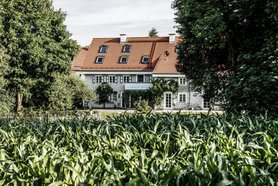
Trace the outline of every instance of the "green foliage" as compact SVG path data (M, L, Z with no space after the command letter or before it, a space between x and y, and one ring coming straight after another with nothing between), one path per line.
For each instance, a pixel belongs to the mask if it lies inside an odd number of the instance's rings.
M125 90L123 94L124 102L126 108L129 104L129 99L130 95L132 97L136 97L138 98L140 96L144 96L148 94L148 91L139 91Z
M109 96L113 94L114 93L115 93L112 88L108 83L104 82L102 84L97 87L96 92L98 95L98 103L100 104L104 104L104 108L105 106L105 102L106 104L109 100L108 101Z
M153 109L148 105L148 101L144 100L143 100L139 102L135 102L135 107L136 111L138 111L140 113L145 113L145 114L151 111Z
M46 93L48 96L48 105L47 109L54 110L66 110L76 108L80 108L82 103L82 100L88 101L92 101L96 99L96 96L94 92L87 86L83 80L82 80L77 76L73 74L69 75L57 75L57 77L55 77L55 82L51 84L51 86L47 91L46 89Z
M0 45L0 116L10 112L13 108L13 105L15 101L11 92L7 90L7 81L4 77L8 74L9 68L8 62L9 58L8 54L7 56L4 49Z
M167 79L159 78L152 81L153 87L147 90L149 91L152 97L153 102L157 105L161 104L161 103L163 99L163 93L166 92L173 92L171 93L176 94L178 91L178 82L172 79Z
M149 32L149 37L158 37L158 30L157 32L156 28L153 27Z
M9 64L11 68L7 77L9 89L21 96L23 99L18 99L18 106L20 106L22 100L25 106L35 106L46 107L48 103L46 91L50 88L55 81L56 74L70 74L71 60L78 50L77 42L70 39L71 34L66 30L66 26L63 24L66 14L60 10L54 10L51 0L12 0L1 0L0 5L0 36L1 44L7 49L7 53L10 57Z
M19 123L0 121L0 185L23 185L28 183L34 185L109 185L224 185L275 185L278 181L278 126L277 120L273 120L264 115L255 117L227 115L218 116L167 114L150 114L122 115L102 121L94 120L66 120L53 122Z
M178 24L178 31L184 39L179 46L179 60L180 64L178 69L186 75L195 87L200 90L204 89L207 97L219 99L223 100L226 111L240 111L244 110L254 114L263 113L267 110L272 115L278 115L278 102L276 98L278 95L278 55L277 51L278 45L278 16L277 12L278 4L272 0L260 1L252 1L244 0L240 1L226 0L225 1L219 0L212 1L208 0L203 1L195 0L174 0L173 7L176 11L176 21Z

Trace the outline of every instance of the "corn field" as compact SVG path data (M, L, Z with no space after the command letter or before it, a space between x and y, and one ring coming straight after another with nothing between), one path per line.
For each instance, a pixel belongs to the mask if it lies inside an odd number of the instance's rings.
M83 120L75 119L51 122L46 120L34 123L17 122L0 120L0 185L143 185L264 185L278 185L278 120L269 119L265 114L257 117L227 115L217 116L169 114L150 114L144 115L122 115L109 118L105 121L84 118Z

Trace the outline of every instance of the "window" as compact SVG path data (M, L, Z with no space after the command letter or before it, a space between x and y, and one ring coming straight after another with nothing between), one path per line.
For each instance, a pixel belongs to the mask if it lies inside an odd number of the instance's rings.
M205 98L204 97L203 102L204 108L209 108L210 106L209 99Z
M96 76L96 83L102 83L102 76Z
M182 93L183 94L179 94L179 102L181 103L185 103L186 101L186 94Z
M144 76L142 75L138 75L137 78L137 82L143 82L144 80Z
M109 83L117 83L117 81L116 76L109 76Z
M123 78L123 82L125 83L130 82L131 79L129 75L124 75Z
M104 56L98 56L96 60L97 65L98 64L102 64L104 60Z
M186 83L186 79L184 78L180 78L179 81L180 86L181 85L185 85Z
M131 46L130 45L126 45L123 47L123 51L121 52L127 53L131 52L130 51Z
M180 50L179 47L181 46L177 45L176 46L175 51L177 54Z
M149 62L150 56L143 56L142 59L142 63L144 64L148 64Z
M106 45L102 45L100 48L99 53L106 53L107 51L108 46Z
M120 61L120 63L126 64L128 59L128 56L121 56Z
M117 93L113 93L115 94L111 94L108 98L108 100L113 101L117 101Z

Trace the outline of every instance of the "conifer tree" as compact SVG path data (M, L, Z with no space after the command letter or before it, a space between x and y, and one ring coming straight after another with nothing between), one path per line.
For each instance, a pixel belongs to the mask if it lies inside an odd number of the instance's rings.
M149 32L149 37L158 37L158 30L157 32L156 28L153 27Z

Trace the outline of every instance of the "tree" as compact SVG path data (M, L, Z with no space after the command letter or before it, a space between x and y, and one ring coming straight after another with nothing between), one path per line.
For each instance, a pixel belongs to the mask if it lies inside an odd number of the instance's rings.
M108 100L109 96L113 94L114 93L115 93L111 87L108 83L105 82L103 83L97 87L96 92L98 95L98 103L100 104L104 104L104 108L105 108L105 104L110 100Z
M158 30L157 32L156 28L153 27L149 32L149 37L158 37Z
M55 82L51 85L50 89L47 90L46 93L48 96L49 103L47 105L46 109L57 110L67 110L75 108L80 108L81 106L82 100L88 101L92 101L96 99L95 93L85 84L86 83L74 74L70 74L72 75L59 75L55 78Z
M178 70L184 73L196 88L205 92L205 96L214 100L219 99L223 101L226 111L240 111L244 110L254 114L258 114L266 111L277 116L278 104L276 97L278 97L278 80L277 76L278 72L278 34L278 15L275 11L278 7L274 0L258 1L252 1L244 0L240 1L226 0L203 1L197 0L174 0L173 7L176 11L176 18L178 33L184 38L179 45L179 54L178 58L179 62Z
M155 79L152 81L153 87L149 88L148 91L150 94L152 98L153 103L156 105L160 105L163 99L163 96L164 92L171 92L174 94L176 94L178 91L178 82L172 79L167 80L169 79L157 78L159 79Z
M14 100L9 91L7 91L7 80L5 79L5 75L7 74L9 70L9 66L7 62L9 58L9 57L5 52L6 50L2 47L0 45L0 116L5 116L5 114L7 114L12 110L14 102Z
M60 10L55 11L51 0L1 0L0 5L0 15L1 19L0 26L0 39L3 46L7 49L7 53L10 57L9 63L10 71L6 77L8 81L8 85L9 89L17 94L17 111L20 111L23 105L27 106L38 107L46 106L49 101L46 93L51 86L58 74L70 75L71 60L78 50L77 42L69 38L72 35L66 30L66 26L63 24L66 14Z

